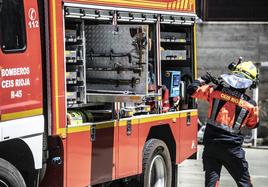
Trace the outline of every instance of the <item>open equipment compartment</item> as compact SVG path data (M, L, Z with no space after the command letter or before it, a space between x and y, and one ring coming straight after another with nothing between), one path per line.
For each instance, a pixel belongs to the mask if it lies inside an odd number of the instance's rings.
M119 117L127 117L140 114L147 114L151 111L147 101L151 103L157 103L156 98L158 90L155 89L157 87L155 70L156 68L156 62L151 58L151 71L148 75L149 42L149 24L145 23L125 21L126 16L124 12L117 13L107 10L79 9L79 8L65 7L65 38L66 88L67 92L66 96L67 104L67 120L69 125L82 125L89 122L94 122L112 120ZM118 16L118 23L113 24L113 17ZM150 85L153 89L148 89L148 81ZM116 106L115 102L121 103ZM154 113L160 112L156 109ZM153 55L150 48L150 55ZM151 30L150 37L153 34ZM157 21L154 17L152 20ZM102 118L97 116L105 116Z
M167 105L169 111L185 110L194 108L194 100L189 97L186 92L187 86L193 81L195 72L194 65L195 67L194 60L194 28L192 25L188 25L182 24L183 19L166 20L166 17L163 17L161 21L160 32L160 42L161 64L161 71L162 85L164 85L163 91L165 96L165 89L169 90L164 99L169 102L169 108Z
M85 65L85 48L84 25L84 21L77 19L65 19L65 60L66 74L67 106L70 107L77 107L81 106L86 103L86 88Z
M195 74L194 63L194 30L192 18L175 17L153 14L135 13L105 10L97 10L85 8L79 8L65 7L65 58L66 66L67 114L70 124L81 125L85 123L112 120L118 118L130 117L136 115L158 114L168 112L191 109L195 107L194 102L186 93L186 88L193 79ZM103 118L97 116L104 116Z
M82 125L89 123L113 120L115 115L114 112L114 103L110 102L105 102L101 101L89 102L87 94L87 89L88 81L90 76L86 74L88 69L87 55L88 31L89 25L96 25L100 23L99 21L93 21L91 24L87 19L83 19L79 16L77 16L80 12L80 8L65 8L65 17L64 21L65 25L65 63L66 91L67 113L67 125L73 126ZM108 17L108 21L102 21L103 24L111 23ZM94 70L92 75L96 74Z

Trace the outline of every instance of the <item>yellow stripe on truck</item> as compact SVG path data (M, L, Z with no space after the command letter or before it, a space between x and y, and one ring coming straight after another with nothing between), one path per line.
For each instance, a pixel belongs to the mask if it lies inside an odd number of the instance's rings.
M57 32L56 27L57 29L56 16L56 2L57 1L53 0L52 3L53 22L53 38L54 56L54 71L55 81L54 79L55 87L55 109L56 127L56 134L60 134L60 132L58 132L59 126L59 107L58 90L58 66L57 45Z
M19 112L9 113L0 115L0 119L1 121L5 121L15 119L27 117L39 115L43 114L43 110L42 108L38 108L36 109L28 110Z
M191 117L196 116L198 115L197 110L190 110L192 111L179 112L168 114L169 113L150 116L143 116L135 118L131 118L121 119L118 124L119 127L127 126L127 122L131 120L131 125L142 125L145 123L149 123L164 120L171 120L175 123L177 118L187 117L187 115L189 112ZM96 126L96 129L101 129L112 128L116 127L117 123L117 119L113 121L102 122L92 123L84 123L86 124L80 126L78 125L73 125L68 126L67 131L68 134L73 133L89 131L91 126L94 125ZM66 128L59 128L57 132L62 135L65 135L61 137L66 138Z
M190 116L194 117L192 116L197 116L198 112L197 114L197 111L193 111L189 112L190 114ZM187 113L188 114L186 111L185 113L181 113L180 115L181 119L183 117L187 117Z

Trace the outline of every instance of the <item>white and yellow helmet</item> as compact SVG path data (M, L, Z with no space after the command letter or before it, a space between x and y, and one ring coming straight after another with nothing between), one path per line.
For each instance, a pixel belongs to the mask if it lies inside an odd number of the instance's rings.
M234 66L231 74L225 74L221 75L224 81L232 87L239 89L246 89L252 87L256 82L258 74L257 69L253 62L252 61L248 61L246 62L242 62L237 65Z

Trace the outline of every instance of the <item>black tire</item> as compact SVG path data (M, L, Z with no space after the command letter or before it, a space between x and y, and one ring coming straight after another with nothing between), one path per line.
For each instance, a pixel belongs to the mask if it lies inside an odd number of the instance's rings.
M146 142L146 143L144 147L143 154L143 164L142 185L144 187L155 187L153 186L162 187L171 187L172 181L172 167L170 155L169 151L166 145L162 140L156 139L151 139ZM155 184L158 182L158 185Z
M0 187L7 187L5 186L12 187L26 187L25 181L20 173L17 169L17 168L12 165L12 164L5 160L0 158Z

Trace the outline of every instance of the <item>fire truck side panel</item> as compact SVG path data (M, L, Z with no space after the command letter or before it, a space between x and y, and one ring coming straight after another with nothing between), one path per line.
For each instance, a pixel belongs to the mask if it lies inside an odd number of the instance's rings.
M50 186L53 187L58 186L56 187L62 186L66 186L67 174L66 176L67 163L67 159L65 159L67 155L67 145L66 147L67 142L66 139L63 139L57 136L51 136L50 138L49 136L48 146L50 150L49 153L49 160L47 160L47 164L45 176L40 185L40 187L46 187Z
M91 161L92 149L92 145L90 139L90 135L89 126L86 126L86 131L78 132L76 132L68 134L67 143L67 156L66 160L67 164L67 186L83 186L88 185L90 184L91 176Z
M72 127L68 127L67 148L67 186L81 186L97 184L109 181L116 179L116 168L118 164L118 127L116 126L116 122L108 122L88 125L90 126ZM92 126L94 126L95 130L95 134L93 133Z
M52 134L60 135L64 137L66 133L65 125L66 127L66 119L65 88L65 78L64 55L64 47L63 32L64 34L63 28L62 1L50 1L49 14L50 12L50 33L51 47L50 45L51 62L52 92Z
M42 105L42 72L40 40L40 34L38 10L37 4L35 0L31 0L24 3L24 10L25 20L26 38L25 47L16 51L14 50L5 50L3 46L1 51L0 49L0 57L1 61L0 68L1 73L0 76L0 80L1 84L0 89L1 96L0 105L0 120L3 121L43 114Z
M65 139L67 138L63 139L62 146L63 144L63 150L60 150L62 154L62 158L63 164L60 165L60 167L62 170L62 172L60 176L62 175L63 179L63 186L67 186L67 168L68 170L67 163L67 139Z
M171 11L189 12L194 13L195 11L195 1L193 0L134 0L130 1L126 0L65 0L66 3L74 3L89 4L102 6L106 6L123 8L148 9L150 10Z
M96 140L92 140L92 154L87 156L91 157L91 173L90 171L91 177L91 185L109 181L114 180L116 176L115 177L116 167L116 160L118 143L118 129L115 122L111 121L112 122L101 123L96 125L95 135L95 139ZM92 138L94 139L94 137L90 137ZM90 135L93 136L93 134Z
M193 130L196 126L193 124L183 127L183 121L186 125L186 116L187 112L176 112L171 114L165 114L150 116L143 116L132 119L123 119L117 122L96 123L96 129L95 140L92 141L93 135L90 131L91 126L73 127L68 127L67 146L67 186L77 186L92 185L139 174L142 173L142 163L143 149L146 141L150 138L157 138L165 140L165 132L159 131L157 133L150 137L150 129L162 126L167 126L171 129L169 136L174 138L176 145L175 155L170 155L174 158L174 162L178 164L184 159L192 155L196 150L196 139L193 134ZM191 123L195 122L197 113L194 111L190 113L191 117ZM127 134L129 129L131 133Z
M179 157L179 163L188 158L192 155L197 151L197 133L196 135L197 129L197 112L195 111L193 112L186 112L181 114L180 121L181 126L180 131L180 140L179 138L180 144L179 149L177 149L180 154Z
M119 142L118 140L119 146L119 150L118 154L119 154L118 162L117 174L118 172L117 178L121 178L129 176L138 174L138 147L139 127L139 120L136 119L132 120L134 119L124 120L124 119L119 122Z

